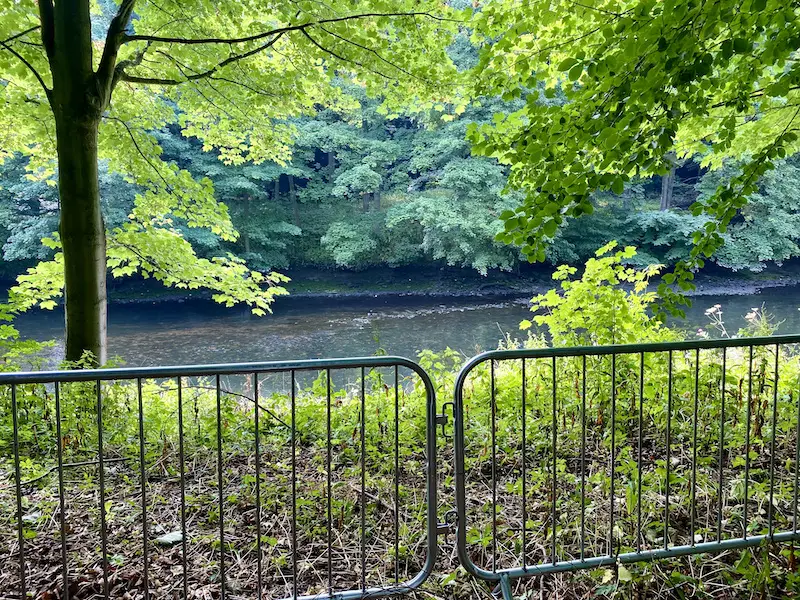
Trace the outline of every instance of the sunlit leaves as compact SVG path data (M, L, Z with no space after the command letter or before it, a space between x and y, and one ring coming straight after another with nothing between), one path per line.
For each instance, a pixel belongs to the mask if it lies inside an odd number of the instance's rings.
M651 317L650 308L656 298L655 293L648 290L649 280L660 272L661 265L652 265L642 269L636 269L625 264L636 256L636 251L632 246L617 250L617 243L612 241L596 251L595 256L585 263L580 279L572 279L578 269L567 265L558 266L552 278L560 283L560 291L553 289L532 299L530 308L535 314L532 319L538 326L546 326L554 346L599 345L635 343L673 339L676 334ZM525 320L520 325L521 329L531 328L531 321Z
M797 74L792 60L800 45L800 29L797 6L770 0L704 2L633 0L612 0L582 4L566 1L551 3L492 2L483 7L472 38L485 44L477 74L478 88L485 93L507 93L509 85L525 90L531 77L546 83L545 99L535 93L514 121L498 117L493 126L474 127L469 133L476 152L495 157L512 168L509 183L528 192L524 204L510 216L501 239L519 244L530 259L542 260L545 255L543 248L565 217L584 215L589 196L599 189L621 194L629 177L658 175L667 171L666 155L672 151L680 157L702 155L704 164L718 168L728 157L749 161L745 174L697 208L712 223L698 232L696 249L679 268L678 284L690 286L690 272L722 244L721 234L770 163L796 150ZM521 73L513 67L521 61L530 66L530 73ZM556 90L564 95L567 102L551 103Z
M174 230L130 223L113 231L109 241L108 265L115 276L124 276L137 272L146 278L151 277L169 287L185 289L209 289L213 291L215 300L227 306L242 303L249 305L254 314L262 315L270 310L270 305L274 297L288 293L280 284L287 282L289 278L276 273L263 274L248 268L243 261L231 255L209 259L199 258L189 243Z
M184 136L197 138L225 164L288 163L297 132L290 119L327 107L335 110L356 108L359 101L334 82L342 78L353 81L358 92L382 99L385 111L463 110L466 100L455 85L458 75L445 50L465 15L436 0L360 0L343 6L308 1L267 3L250 0L229 3L194 0L169 6L140 0L119 52L113 95L85 93L89 104L102 98L103 117L99 139L99 155L105 166L136 186L137 194L127 222L109 232L108 263L114 276L145 275L173 286L208 287L222 303L246 302L259 314L267 310L272 298L282 292L280 276L250 270L236 257L200 259L174 224L205 230L222 240L233 241L237 237L226 206L217 200L211 179L195 177L173 162L164 160L155 133L167 127L179 128ZM40 84L53 85L39 28L39 6L30 0L0 4L0 161L17 153L28 155L30 173L47 180L56 174L55 130L48 95ZM36 292L48 308L61 286L57 259L43 264L21 278L16 292L19 308L34 305ZM111 3L91 3L95 70L108 40L104 32L116 7ZM362 175L342 184L346 195L366 184Z

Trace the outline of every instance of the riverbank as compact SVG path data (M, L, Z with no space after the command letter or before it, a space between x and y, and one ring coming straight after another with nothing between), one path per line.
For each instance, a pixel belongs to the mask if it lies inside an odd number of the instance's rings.
M372 269L363 271L336 271L305 268L287 271L292 280L286 286L290 293L289 298L279 298L278 302L305 300L333 299L340 301L374 298L481 299L510 299L531 297L553 288L552 269L537 265L525 268L516 273L494 272L484 276L466 269L429 267ZM759 273L726 271L721 269L713 269L699 273L695 280L696 288L688 296L753 295L765 290L800 285L800 263L768 268ZM129 281L114 282L109 289L110 301L119 304L166 302L211 299L211 293L203 290L190 291L165 288L152 281Z
M309 268L291 269L285 273L292 279L286 286L290 296L277 298L277 306L304 301L335 300L339 302L358 301L373 298L383 299L476 300L509 300L529 298L553 288L552 268L541 265L525 265L517 272L493 272L483 276L472 270L449 267L433 267L429 266L371 269L363 271L328 270ZM697 288L687 296L745 296L757 294L764 290L800 285L800 262L779 267L773 266L759 273L745 272L733 272L715 268L699 273L694 280ZM116 305L138 304L179 303L190 301L212 301L212 292L205 290L182 290L165 287L151 280L109 280L109 301ZM7 287L13 284L5 281Z

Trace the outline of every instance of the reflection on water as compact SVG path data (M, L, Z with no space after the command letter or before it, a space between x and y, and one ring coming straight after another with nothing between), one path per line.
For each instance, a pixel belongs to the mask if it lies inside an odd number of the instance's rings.
M257 361L371 355L379 351L413 357L422 349L441 350L448 346L469 355L495 347L504 336L522 337L517 323L530 316L526 300L391 298L296 300L280 299L272 316L254 317L244 308L227 309L211 302L202 301L115 305L109 307L109 354L121 357L128 366ZM721 303L728 331L733 333L745 324L743 316L752 308L764 304L781 321L780 333L800 332L799 288L778 288L747 296L704 296L695 298L682 327L693 331L708 324L704 309ZM18 323L22 335L42 340L59 338L62 334L63 316L60 312L37 311L20 317ZM63 351L60 345L55 351L59 354Z

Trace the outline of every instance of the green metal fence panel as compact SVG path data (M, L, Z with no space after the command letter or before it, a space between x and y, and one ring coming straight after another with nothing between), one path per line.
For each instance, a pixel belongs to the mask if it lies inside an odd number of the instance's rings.
M800 429L800 335L597 347L523 349L487 352L469 360L458 375L454 390L454 442L458 559L473 576L498 584L498 592L510 600L512 582L519 578L748 547L800 539L797 523L798 489L798 433Z
M210 593L222 599L239 593L230 575L242 553L256 551L255 573L248 573L258 598L280 597L347 600L402 595L419 587L431 575L437 555L436 403L433 382L418 364L402 357L377 357L176 367L106 369L0 374L0 393L8 395L13 419L13 480L15 541L8 530L8 560L3 562L0 581L7 580L0 596L26 598L29 592L50 597L70 598L76 585L86 585L86 572L96 565L99 597L108 598L120 594L119 558L114 556L110 538L132 522L136 524L123 541L129 548L138 543L135 560L141 562L139 586L147 600L155 588L154 562L175 559L176 594L186 598ZM57 465L52 469L58 480L57 520L58 566L47 571L48 581L35 580L31 564L40 558L31 537L36 532L24 510L41 476L22 482L21 471L31 439L21 439L19 419L26 416L19 399L35 397L55 410ZM400 536L404 469L399 432L406 424L400 407L409 386L424 397L424 414L412 416L427 425L423 464L424 562L416 574L401 565ZM143 398L154 381L173 383L157 390L177 403L176 413L158 416L177 428L177 473L169 473L173 486L152 494L154 461L147 458L155 449L144 440L154 415L144 415ZM96 556L82 558L82 572L78 574L70 538L74 535L66 519L79 488L65 483L65 472L76 466L97 468L97 478L90 484L96 500L85 516L98 543ZM78 402L97 418L91 442L91 460L66 464L63 452L70 442L66 427ZM158 542L152 508L171 494L174 508L166 515L179 525L175 554L154 556ZM189 463L199 461L197 448L186 448L189 426L209 431L209 460L217 463L205 487L195 485ZM139 448L133 456L111 455L110 438L120 435L121 420L108 412L111 401L135 414L136 425L125 440ZM288 384L283 397L284 419L263 405L260 391L279 375ZM283 457L265 455L261 434L266 420L282 422ZM373 431L391 450L393 465L371 464L367 443ZM260 483L267 469L275 470L289 499L285 502L265 496L268 488ZM227 448L233 422L252 431L252 448ZM312 515L323 532L302 557L300 552L313 533L305 530L297 515L302 512ZM333 439L332 426L347 410L353 430L342 458L345 441ZM192 539L189 530L197 527L198 513L219 523L215 534L206 528L204 539ZM115 493L114 483L124 477L137 483L130 492L139 499L132 504ZM344 511L356 512L352 546L342 547ZM322 424L298 422L298 410L313 400ZM371 581L370 564L384 565L386 553L394 556L380 585ZM253 498L232 495L226 482L244 483L252 479ZM313 395L299 394L298 377L319 375ZM225 459L234 450L244 454L248 461L231 474ZM309 567L317 573L318 586L301 585L298 570ZM369 490L380 467L387 488L380 498ZM353 377L345 390L332 384L337 373ZM321 438L299 443L313 426L320 426ZM212 550L216 560L198 560L199 547ZM288 556L275 558L268 549L277 545L288 549ZM186 422L191 414L199 415L198 401L208 402L206 415ZM249 523L257 529L250 540L239 528ZM224 382L233 376L244 386L232 391ZM385 406L368 406L375 393L385 400ZM353 563L351 587L341 571ZM375 551L375 531L380 525L383 542ZM265 570L268 555L274 568L269 578ZM189 494L202 494L199 509ZM190 390L199 390L206 395L190 399ZM277 530L282 526L287 539L279 542ZM377 421L376 410L389 411ZM135 467L120 472L120 463ZM225 523L234 513L236 523ZM123 519L114 509L130 515ZM382 517L374 516L383 507Z

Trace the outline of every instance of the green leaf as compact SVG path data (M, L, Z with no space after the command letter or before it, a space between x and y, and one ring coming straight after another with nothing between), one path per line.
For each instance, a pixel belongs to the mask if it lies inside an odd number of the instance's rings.
M574 57L569 57L562 61L558 66L558 70L564 72L568 71L577 64L580 62Z
M556 233L558 226L555 220L548 220L542 224L542 229L545 235L549 237L553 237Z
M733 40L733 48L734 52L738 54L742 54L750 51L753 46L752 42L744 38L738 37Z

